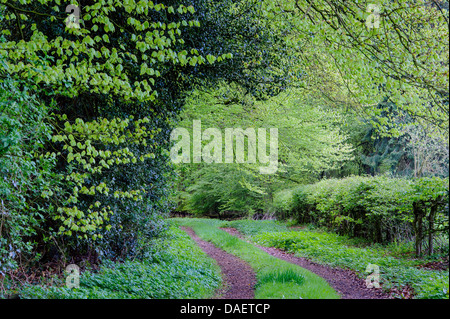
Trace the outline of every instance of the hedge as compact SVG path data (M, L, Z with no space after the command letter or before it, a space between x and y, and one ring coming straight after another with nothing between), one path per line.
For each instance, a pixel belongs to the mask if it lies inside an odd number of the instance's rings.
M294 219L299 223L309 223L335 231L340 234L356 237L364 237L375 242L392 242L396 240L415 239L417 256L422 254L422 243L426 238L428 245L427 249L429 254L433 254L433 236L437 233L448 232L448 201L449 197L448 188L448 179L435 178L402 179L382 176L372 177L354 176L342 179L327 179L311 185L302 185L292 189L282 190L274 195L274 208L278 218L285 219Z

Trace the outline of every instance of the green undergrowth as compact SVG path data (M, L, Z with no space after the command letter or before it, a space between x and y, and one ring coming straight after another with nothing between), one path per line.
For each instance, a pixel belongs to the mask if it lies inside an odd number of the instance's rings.
M226 222L220 227L230 227L238 229L241 232L245 234L250 236L264 232L274 232L287 231L289 230L286 226L284 222L280 222L275 220L256 220L243 219L239 220L235 220Z
M395 243L383 246L378 244L371 244L365 240L351 238L319 230L310 230L306 228L296 231L285 230L279 222L271 221L235 221L229 222L227 226L236 228L257 244L265 246L279 248L322 264L355 270L362 279L370 274L365 272L369 264L379 265L380 273L380 285L386 290L393 288L400 290L405 286L413 287L416 299L438 299L449 298L449 272L423 269L417 267L431 260L429 259L412 258L410 254L414 249L412 243ZM267 227L272 229L266 231Z
M273 298L280 299L284 298L289 299L336 299L340 297L329 285L324 279L305 269L298 266L273 257L251 244L227 233L219 228L230 226L227 222L211 219L196 219L198 218L186 219L178 218L173 220L184 226L191 227L201 239L211 242L217 246L249 263L256 273L257 279L255 294L255 299L266 299ZM268 226L261 222L258 226L263 228ZM241 225L245 225L244 221Z
M165 249L154 253L152 257L142 261L127 261L122 263L104 262L98 272L85 271L80 274L80 287L71 289L64 286L27 286L23 288L20 294L22 298L69 299L144 299L148 298L157 299L210 298L221 283L220 270L216 263L205 254L186 233L176 227L170 227L165 244Z

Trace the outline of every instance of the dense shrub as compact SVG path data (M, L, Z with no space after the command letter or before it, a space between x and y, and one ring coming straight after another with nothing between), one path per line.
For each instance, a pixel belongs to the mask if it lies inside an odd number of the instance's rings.
M274 205L279 217L286 218L294 218L300 223L312 223L318 226L323 226L342 234L353 236L365 237L376 242L389 242L406 239L419 238L418 245L425 237L425 233L429 235L429 253L432 253L432 242L431 238L434 233L448 231L448 179L430 178L423 178L412 180L378 176L380 177L352 177L341 179L333 179L323 180L315 184L300 186L292 190L288 190L277 193L274 199Z
M273 209L278 213L279 217L284 218L282 219L291 217L294 213L294 211L297 207L294 203L294 190L292 189L285 189L279 191L274 194L273 203Z
M55 164L54 158L47 158L35 154L42 152L43 146L50 138L51 128L47 121L48 107L38 102L35 96L23 88L23 84L17 81L6 80L0 83L0 277L6 272L16 267L20 256L22 261L27 260L36 244L32 237L41 228L48 208L52 203L44 201L41 195L43 188L52 189L59 183L59 179L51 171Z

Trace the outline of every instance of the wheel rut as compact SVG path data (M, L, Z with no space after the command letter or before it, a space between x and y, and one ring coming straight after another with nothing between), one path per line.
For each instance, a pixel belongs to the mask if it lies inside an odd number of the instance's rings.
M198 237L192 228L182 226L181 229L185 231L198 245L205 253L215 260L221 269L222 273L223 283L222 287L216 292L214 299L254 299L254 287L256 283L256 274L250 265L241 259L217 247L211 243L203 240Z

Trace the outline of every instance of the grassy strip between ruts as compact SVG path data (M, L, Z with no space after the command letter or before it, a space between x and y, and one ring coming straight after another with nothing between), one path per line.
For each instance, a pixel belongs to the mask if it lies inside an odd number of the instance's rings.
M217 264L203 252L189 236L177 227L170 227L164 246L153 253L151 258L140 261L126 261L122 263L105 262L98 272L85 271L80 275L80 288L68 288L64 286L65 282L60 281L59 285L50 286L40 285L27 285L20 292L21 298L68 299L143 299L147 298L158 299L210 298L221 284L220 270Z
M238 257L249 263L256 273L257 279L255 294L256 299L274 298L279 299L295 299L299 298L308 299L338 299L339 295L324 279L309 271L299 266L284 261L271 256L253 245L229 234L218 228L226 224L223 221L210 219L178 219L172 219L182 226L191 227L201 239L212 242L213 244Z
M381 246L353 238L323 231L303 229L299 231L290 231L283 223L272 221L237 220L229 222L222 227L234 227L246 235L254 242L264 246L280 248L301 257L305 257L319 263L334 266L355 270L363 278L369 274L364 272L369 264L377 265L380 270L380 282L386 290L393 288L401 291L402 287L407 285L413 288L415 293L414 298L419 299L449 299L449 272L442 270L419 269L419 265L426 263L428 259L419 259L408 256L415 248L409 243L399 243Z

